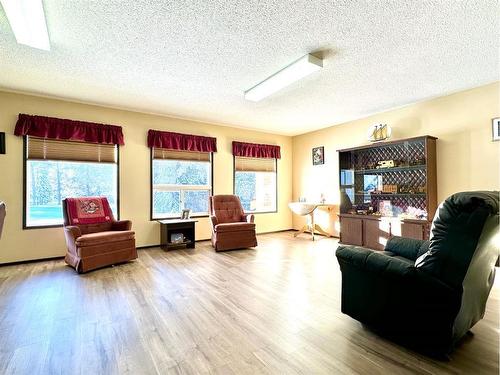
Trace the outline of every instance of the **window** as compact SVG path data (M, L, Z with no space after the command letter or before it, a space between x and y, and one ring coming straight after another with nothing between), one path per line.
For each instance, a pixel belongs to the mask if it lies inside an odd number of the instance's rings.
M190 209L192 216L208 215L208 199L212 191L212 154L208 152L198 152L178 151L156 148L152 148L152 220L179 217L183 209Z
M24 228L61 225L63 220L61 200L67 197L94 196L106 196L116 218L118 218L118 146L114 145L54 140L27 136L25 148L25 206Z
M245 212L254 213L273 212L277 212L277 160L274 158L255 158L234 156L234 193L239 196Z

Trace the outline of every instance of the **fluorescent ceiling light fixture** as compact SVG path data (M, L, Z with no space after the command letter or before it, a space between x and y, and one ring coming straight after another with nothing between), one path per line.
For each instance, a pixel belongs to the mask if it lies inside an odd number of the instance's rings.
M314 72L322 68L323 64L322 60L309 54L307 54L283 69L272 75L249 90L245 91L244 95L245 99L257 102L270 95Z
M42 0L0 0L0 1L8 19L12 30L18 43L45 50L50 50L50 44L43 7Z

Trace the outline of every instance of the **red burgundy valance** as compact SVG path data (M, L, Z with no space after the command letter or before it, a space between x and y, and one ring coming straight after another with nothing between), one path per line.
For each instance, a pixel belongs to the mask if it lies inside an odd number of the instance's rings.
M201 136L153 130L151 128L148 132L148 146L151 147L175 150L198 152L217 152L216 138Z
M257 158L272 158L281 159L280 146L272 145L261 144L245 143L241 142L233 141L232 145L233 147L233 155L236 156L248 157Z
M61 140L69 140L89 142L95 143L124 145L124 139L121 126L109 125L64 119L24 114L20 114L16 125L14 134L18 136L24 136L24 135Z

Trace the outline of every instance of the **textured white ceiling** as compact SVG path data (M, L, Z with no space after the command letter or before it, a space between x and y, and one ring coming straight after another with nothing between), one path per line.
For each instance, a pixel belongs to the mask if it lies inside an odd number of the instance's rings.
M293 135L332 125L379 111L499 80L499 10L497 0L473 0L412 1L402 0L370 1L304 0L186 0L154 1L44 0L52 51L47 52L16 44L3 10L0 9L0 87L87 102ZM243 91L305 54L318 51L326 58L322 70L258 103L243 100Z

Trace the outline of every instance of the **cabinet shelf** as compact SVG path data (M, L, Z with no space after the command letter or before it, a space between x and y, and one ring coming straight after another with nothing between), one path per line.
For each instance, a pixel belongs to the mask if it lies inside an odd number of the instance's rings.
M356 193L355 196L365 196L376 197L381 196L385 197L389 196L406 197L421 197L425 198L426 197L426 193L381 193L377 194L365 193Z
M375 174L392 172L396 172L409 171L426 169L426 165L414 165L412 166L403 166L387 168L371 169L355 169L354 172L356 174Z
M166 246L169 249L173 249L178 248L189 247L187 246L193 244L193 241L183 241L185 242L174 243L172 242L168 242Z

